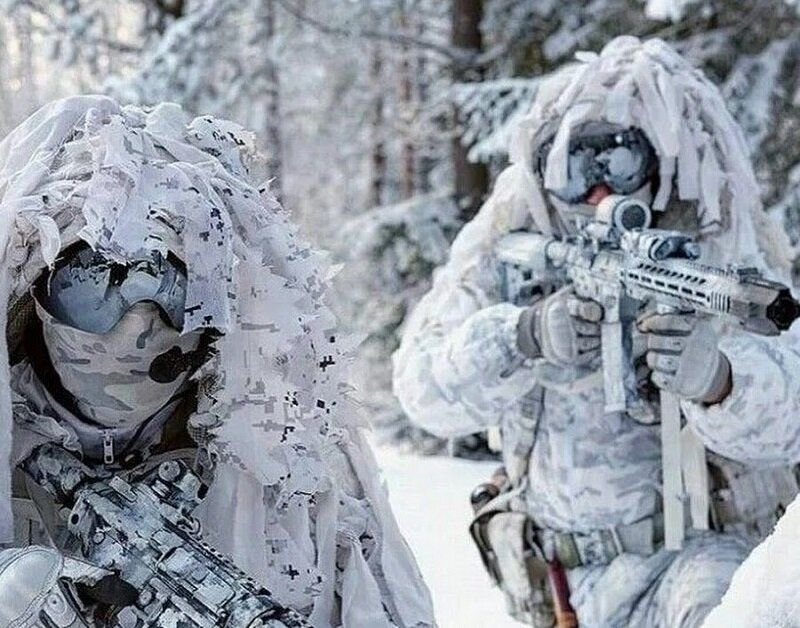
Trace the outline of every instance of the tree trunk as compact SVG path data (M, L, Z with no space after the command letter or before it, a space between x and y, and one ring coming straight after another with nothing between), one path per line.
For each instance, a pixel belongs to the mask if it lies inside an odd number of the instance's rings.
M34 70L33 32L30 15L27 11L23 11L18 22L17 32L20 44L20 53L17 68L17 77L21 86L19 93L23 96L19 99L22 103L22 113L26 117L36 109L39 105L38 85L36 80L37 76Z
M400 71L399 107L401 117L403 138L401 151L402 161L401 199L410 199L416 192L415 169L416 154L414 142L414 99L412 74L411 53L409 46L403 44L401 48ZM408 33L409 29L408 11L405 0L401 0L399 7L399 29L401 33Z
M429 138L425 136L424 142L418 134L420 141L418 145L418 162L416 166L417 178L416 187L419 193L424 194L431 192L431 174L437 162L436 158L431 155L431 147ZM418 49L415 58L415 85L418 107L418 112L424 111L429 103L430 95L429 72L426 54L426 50ZM420 39L424 39L425 33L424 20L417 20L416 29L416 34Z
M9 93L9 74L11 69L8 62L8 55L3 55L0 59L0 132L4 137L16 121L13 117L11 106L12 99ZM8 21L3 20L0 24L0 46L4 50L8 51L12 49L11 34Z
M275 0L264 0L264 54L266 89L265 97L266 109L265 132L268 174L272 181L271 190L279 201L283 200L284 193L283 184L283 146L281 128L280 87L280 80L277 64L274 57L273 44L276 35L275 12Z
M468 150L462 143L461 122L458 111L454 107L454 119L455 127L452 142L452 155L454 178L454 191L462 220L469 220L476 214L488 190L488 172L485 164L471 163L467 157ZM452 0L451 11L451 45L473 54L479 53L482 48L482 38L480 28L483 12L483 0ZM454 83L469 81L479 81L484 77L479 69L457 64L453 66L452 78Z
M383 56L380 42L374 42L370 67L370 86L374 95L370 124L371 132L371 150L370 163L371 169L368 202L368 207L376 207L382 204L387 172L387 161L384 131L384 101L382 81L383 75Z

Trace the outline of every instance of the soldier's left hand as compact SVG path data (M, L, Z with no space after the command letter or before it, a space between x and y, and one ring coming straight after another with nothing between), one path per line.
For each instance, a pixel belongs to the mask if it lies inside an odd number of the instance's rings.
M729 393L732 385L730 364L726 356L718 349L718 336L710 324L693 313L653 314L646 315L638 321L638 328L647 336L647 364L652 370L652 381L658 387L673 393L683 399L709 404L720 403Z

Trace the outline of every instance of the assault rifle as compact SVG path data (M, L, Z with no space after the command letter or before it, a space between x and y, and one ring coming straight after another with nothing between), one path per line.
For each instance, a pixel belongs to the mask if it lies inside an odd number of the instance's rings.
M684 233L649 228L653 214L647 205L631 197L609 196L598 206L593 220L585 222L575 236L556 238L536 233L516 232L501 238L494 252L501 263L504 298L524 305L544 286L556 287L570 284L577 296L600 302L605 312L601 327L601 353L605 412L623 412L640 419L648 414L647 405L638 398L632 346L633 328L642 303L654 306L657 311L689 311L723 317L750 332L761 335L776 335L787 330L800 315L800 305L786 285L767 279L755 268L730 266L721 268L699 263L700 249L697 243ZM680 405L674 395L661 390L661 423L665 545L668 550L681 547L684 527L681 459L700 461L694 466L705 468L703 444L690 434L682 443ZM692 518L698 528L707 525L707 491L703 489L689 496L692 503Z
M87 607L69 583L61 582L53 599L66 599L69 609L63 604L45 605L43 626L91 626L99 628L154 628L160 626L174 626L182 628L311 628L300 613L276 603L270 592L246 575L229 559L201 540L199 523L190 514L206 494L205 484L180 460L169 460L132 479L93 470L58 445L46 444L37 448L21 465L31 482L49 495L58 506L66 508L67 544L61 549L118 577L131 599L119 604L106 603L100 613ZM91 613L91 619L79 623L76 618ZM65 616L74 623L64 623Z
M577 235L562 239L529 232L513 232L499 241L495 253L502 264L504 292L514 300L532 291L537 285L572 285L576 295L599 302L604 309L601 333L605 405L606 412L630 410L635 390L630 351L630 330L642 302L650 303L663 310L691 311L725 317L748 331L761 335L775 335L787 330L800 315L800 303L793 298L788 286L767 279L755 268L730 266L721 268L699 263L700 247L688 236L680 232L650 229L651 211L647 205L630 197L609 196L598 207L595 220L588 222Z

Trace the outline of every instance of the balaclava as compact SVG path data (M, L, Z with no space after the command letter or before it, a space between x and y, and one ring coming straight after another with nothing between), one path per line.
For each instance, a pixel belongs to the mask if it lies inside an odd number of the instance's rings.
M192 354L199 346L201 332L193 332L183 335L164 321L158 306L151 302L141 302L134 305L109 332L102 334L89 333L58 321L37 300L35 309L42 322L44 340L48 354L64 388L73 395L82 414L106 428L135 427L150 418L170 400L187 380L189 370L184 368L185 356Z

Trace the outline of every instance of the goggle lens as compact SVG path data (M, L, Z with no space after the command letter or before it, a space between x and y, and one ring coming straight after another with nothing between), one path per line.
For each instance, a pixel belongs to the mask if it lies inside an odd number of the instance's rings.
M36 299L53 317L65 324L90 333L104 334L110 331L134 304L144 301L152 301L158 305L171 326L179 330L183 327L186 290L186 274L181 264L170 255L165 257L155 251L148 257L123 265L105 258L101 253L93 251L88 245L82 244L65 256L65 260L52 271L43 275L33 288Z
M653 179L658 170L658 161L655 151L649 141L641 130L633 128L624 131L588 136L578 136L570 141L568 156L568 176L566 185L558 189L550 190L554 195L568 203L584 203L592 187L605 183L615 194L631 194ZM536 163L540 177L544 180L548 154L552 146L552 141L547 143L540 149Z

